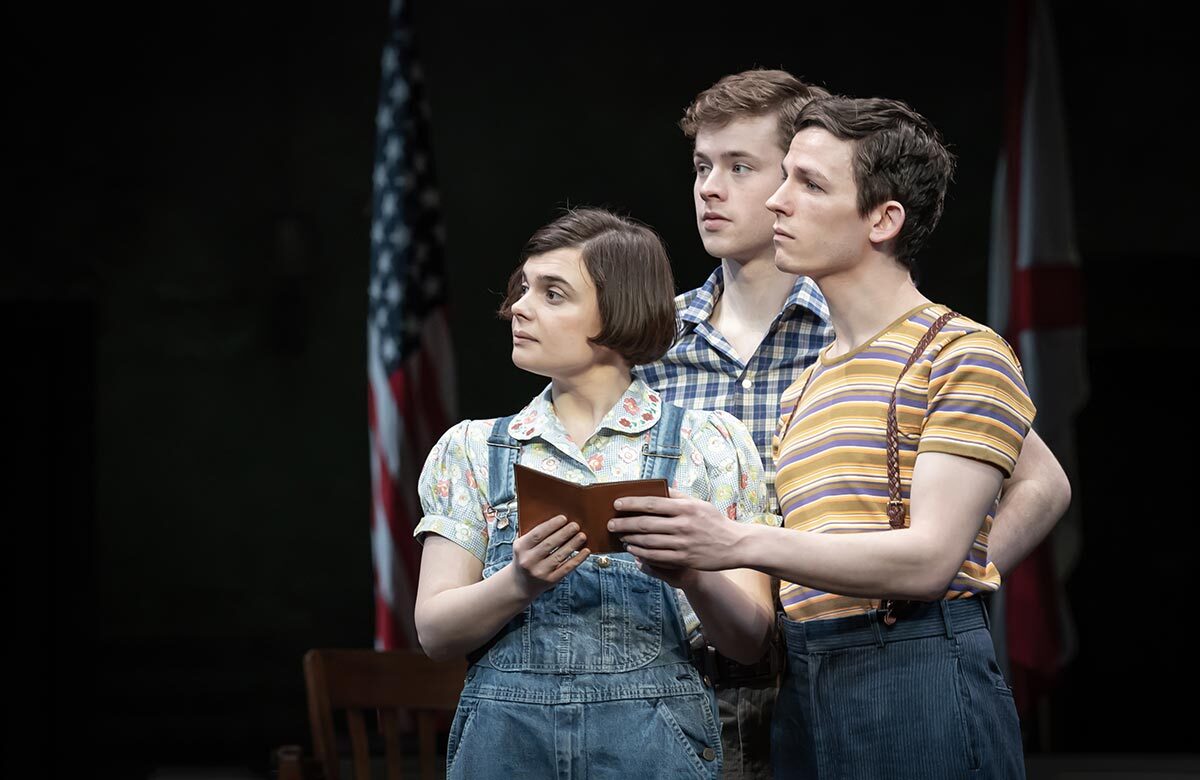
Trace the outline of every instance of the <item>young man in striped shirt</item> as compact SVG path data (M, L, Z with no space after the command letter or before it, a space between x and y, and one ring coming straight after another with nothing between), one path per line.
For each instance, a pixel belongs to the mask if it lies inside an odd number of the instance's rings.
M774 423L776 406L750 401L750 390L770 384L788 384L815 356L816 350L827 341L825 302L796 266L783 262L774 278L774 248L753 252L746 249L775 237L754 221L755 211L740 206L754 194L753 177L764 172L763 165L783 160L782 144L772 141L771 121L788 125L784 139L790 139L790 120L811 95L799 93L806 88L790 75L776 71L752 71L724 79L697 99L682 124L695 138L697 218L708 251L723 257L722 266L701 289L679 297L682 339L665 359L647 369L644 376L679 404L728 409L744 417L762 448L767 448L765 430ZM1020 462L1006 485L990 547L991 577L1014 566L1044 537L1070 501L1064 474L1043 443L1030 430ZM764 732L762 713L750 705L770 705L770 686L760 685L753 691L739 690L721 690L722 702L738 720L724 717L727 764L733 776L766 776L766 769L755 763L753 731ZM645 539L647 560L686 562L710 566L729 557L729 538L708 550L693 549L713 540L661 536ZM661 514L687 525L697 525L697 508L684 501L672 500L622 507ZM765 101L760 94L765 83L780 91L792 90L793 101ZM654 524L629 520L615 523L622 530L664 530Z

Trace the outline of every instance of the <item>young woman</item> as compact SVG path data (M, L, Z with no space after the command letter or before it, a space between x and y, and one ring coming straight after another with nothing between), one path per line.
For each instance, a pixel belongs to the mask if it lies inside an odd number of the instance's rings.
M717 777L721 771L721 746L712 691L690 661L689 639L702 637L733 659L751 663L761 657L774 627L770 579L753 571L711 572L643 567L627 553L592 555L583 534L561 515L521 536L511 473L516 462L580 484L652 477L666 478L678 495L713 504L733 522L778 524L778 517L766 514L761 462L747 428L725 412L685 411L668 403L630 373L630 366L659 358L673 341L674 329L673 282L665 249L656 234L640 224L601 210L579 208L537 231L525 247L500 312L512 325L514 364L552 380L549 387L511 418L460 422L432 449L419 481L424 516L415 533L424 545L415 619L422 647L433 658L467 654L472 662L449 739L447 769L450 778L575 777Z

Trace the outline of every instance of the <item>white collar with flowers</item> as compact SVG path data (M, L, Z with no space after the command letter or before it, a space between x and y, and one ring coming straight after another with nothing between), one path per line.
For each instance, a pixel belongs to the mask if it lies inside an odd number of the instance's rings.
M622 396L603 418L597 430L607 429L625 434L642 432L652 427L658 420L661 414L661 395L636 377ZM568 438L554 410L551 398L551 387L548 387L540 394L515 417L508 429L510 435L517 440L529 440L535 437L547 438L549 431L560 432L564 438Z

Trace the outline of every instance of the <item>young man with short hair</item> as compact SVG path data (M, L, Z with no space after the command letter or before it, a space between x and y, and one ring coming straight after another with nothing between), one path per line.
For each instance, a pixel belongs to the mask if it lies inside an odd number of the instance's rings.
M1010 346L991 330L926 299L911 281L911 263L939 220L954 161L930 123L899 101L826 98L803 107L783 166L784 182L770 198L778 268L815 280L828 303L835 339L783 395L775 438L776 488L785 528L730 523L685 498L619 500L619 510L647 513L610 522L636 556L654 566L716 570L750 567L779 578L788 660L773 725L772 752L776 777L950 778L976 772L987 777L1023 777L1020 733L1010 692L996 665L981 596L1000 587L992 523L1002 482L1013 474L1035 413ZM1009 533L1007 561L1013 564L1045 533ZM1047 507L1022 505L1013 518L1036 516Z
M727 76L695 97L679 125L693 144L693 190L697 227L706 251L721 262L702 286L675 299L680 338L660 361L634 368L634 372L671 402L689 408L728 411L748 426L762 457L767 478L770 512L778 513L772 487L774 467L769 451L781 393L808 366L832 336L825 302L813 281L779 269L774 265L773 216L764 203L779 185L779 171L797 113L809 100L829 94L780 70L753 70ZM770 778L770 724L782 654L777 646L757 664L747 666L722 656L699 637L697 642L703 668L717 690L721 718L725 779L734 780Z
M698 229L708 252L722 262L703 286L676 299L681 338L662 360L636 371L677 404L730 411L747 423L762 453L774 504L774 464L770 449L780 394L812 361L833 335L824 298L810 279L774 265L773 218L764 201L779 183L778 169L792 135L792 120L807 101L829 94L782 71L753 70L725 77L695 99L680 125L694 142L695 200ZM988 547L992 562L1000 572L1009 572L1048 533L1069 503L1070 492L1064 472L1039 437L1031 429L1013 475L1006 482ZM775 686L769 660L748 669L709 653L721 702L727 777L769 777L767 728ZM662 510L686 519L687 504L670 502Z

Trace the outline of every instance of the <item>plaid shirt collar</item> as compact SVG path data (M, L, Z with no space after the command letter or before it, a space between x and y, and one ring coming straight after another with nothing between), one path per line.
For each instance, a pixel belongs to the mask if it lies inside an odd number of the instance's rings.
M681 323L681 332L685 333L695 328L699 323L709 321L717 301L724 291L723 267L719 264L706 280L702 286L682 295L677 305L677 314ZM831 321L828 306L818 287L809 277L797 277L790 294L776 319L777 321L790 317L796 308L801 307L808 309L825 323Z

